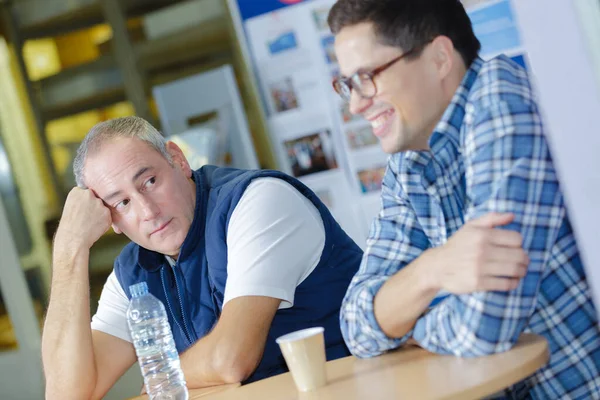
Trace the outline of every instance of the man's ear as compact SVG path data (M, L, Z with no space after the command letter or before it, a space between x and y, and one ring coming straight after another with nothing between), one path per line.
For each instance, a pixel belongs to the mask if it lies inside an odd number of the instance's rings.
M121 234L122 232L114 223L111 225L113 230L116 234Z
M440 79L446 78L452 70L454 61L454 51L455 49L451 39L445 36L438 36L431 42L432 52L432 59L435 65L436 70Z
M173 166L177 167L182 170L187 178L191 178L192 174L191 168L183 152L179 146L175 143L169 140L166 144L167 151L171 155L171 159L173 164Z

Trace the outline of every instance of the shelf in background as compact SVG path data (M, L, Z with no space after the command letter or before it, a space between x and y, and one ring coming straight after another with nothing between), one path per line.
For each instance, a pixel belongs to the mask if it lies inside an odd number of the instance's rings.
M173 34L159 38L150 40L136 44L136 54L139 67L147 72L177 66L208 57L215 54L230 52L229 35L226 22L223 17L219 17Z
M125 92L121 73L112 55L106 55L90 63L66 69L57 74L36 82L41 107L46 121L55 119L101 107L125 100Z
M15 13L21 23L21 30L24 40L59 35L85 28L104 22L101 0L83 0L64 2L52 0L22 0L14 3ZM128 17L136 17L180 2L183 0L122 0ZM36 18L35 13L39 13L40 8L46 7L50 8L59 6L64 9L57 9L57 13L50 13L45 16Z
M232 62L231 56L232 50L228 40L229 33L223 18L217 18L193 27L185 29L171 35L135 44L136 57L140 69L147 73L149 78L147 88L181 78ZM45 120L52 120L125 100L125 92L122 76L112 55L109 53L90 63L63 70L59 73L36 82Z
M194 63L176 68L168 68L152 71L149 75L146 89L150 91L152 87L188 77L197 74L205 72L222 66L226 64L233 64L233 59L230 52L225 52L223 53L214 54L204 59L203 59L201 63Z
M87 97L68 102L50 106L43 109L44 116L47 121L58 119L79 113L109 106L126 100L125 88L121 87L119 88L115 88L96 93Z

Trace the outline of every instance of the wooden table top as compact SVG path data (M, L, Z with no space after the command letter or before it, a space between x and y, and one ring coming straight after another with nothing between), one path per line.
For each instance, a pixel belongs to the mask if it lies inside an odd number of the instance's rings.
M507 352L479 358L463 358L433 354L414 346L403 348L372 359L359 359L354 356L327 362L328 385L313 392L299 393L289 372L234 389L203 394L203 399L219 400L290 399L347 400L358 399L417 399L421 400L432 399L458 400L479 399L497 392L524 379L546 364L549 358L548 345L543 337L531 334L523 334L513 349ZM198 390L190 390L190 398L195 400Z
M235 388L240 386L240 383L235 383L233 384L229 384L198 389L190 390L189 400L193 400L203 398L212 394L219 392L224 391ZM149 399L147 395L143 395L133 398L128 400L147 400Z

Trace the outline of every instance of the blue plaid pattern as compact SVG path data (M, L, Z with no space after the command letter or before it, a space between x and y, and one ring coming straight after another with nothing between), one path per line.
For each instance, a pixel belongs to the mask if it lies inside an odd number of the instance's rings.
M357 357L370 357L398 347L412 336L424 348L432 352L467 357L485 355L509 350L522 332L533 332L544 336L549 342L551 354L549 363L529 378L506 392L513 398L528 396L538 399L600 399L600 334L596 312L558 182L535 99L526 71L502 55L485 63L479 58L473 63L430 139L430 151L398 153L390 157L382 188L382 209L372 225L363 261L347 292L341 311L341 328L348 346ZM403 338L389 338L383 333L374 316L373 298L386 280L429 248L443 245L465 222L492 211L515 213L515 220L505 228L520 232L531 263L518 288L510 292L480 292L445 297L418 320L413 330Z

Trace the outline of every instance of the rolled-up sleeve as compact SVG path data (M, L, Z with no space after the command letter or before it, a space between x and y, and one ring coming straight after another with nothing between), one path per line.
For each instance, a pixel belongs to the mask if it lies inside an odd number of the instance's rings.
M395 155L390 160L382 184L382 208L371 227L364 256L358 272L353 279L342 304L340 315L341 329L345 340L352 353L359 357L372 357L401 345L406 339L389 338L385 335L375 318L373 303L375 296L383 284L393 275L420 255L428 246L429 241L419 224L414 211L399 195L400 190L396 168L399 161Z
M536 105L522 101L510 102L498 101L480 113L470 129L466 131L464 148L467 194L469 204L465 216L466 221L476 218L489 212L512 212L515 216L514 222L502 228L520 232L524 240L522 244L530 259L527 273L515 290L507 292L479 292L463 295L451 296L418 320L412 334L421 346L432 352L462 356L479 356L505 351L511 348L525 328L535 309L541 278L549 259L563 251L557 238L565 220L564 204Z

